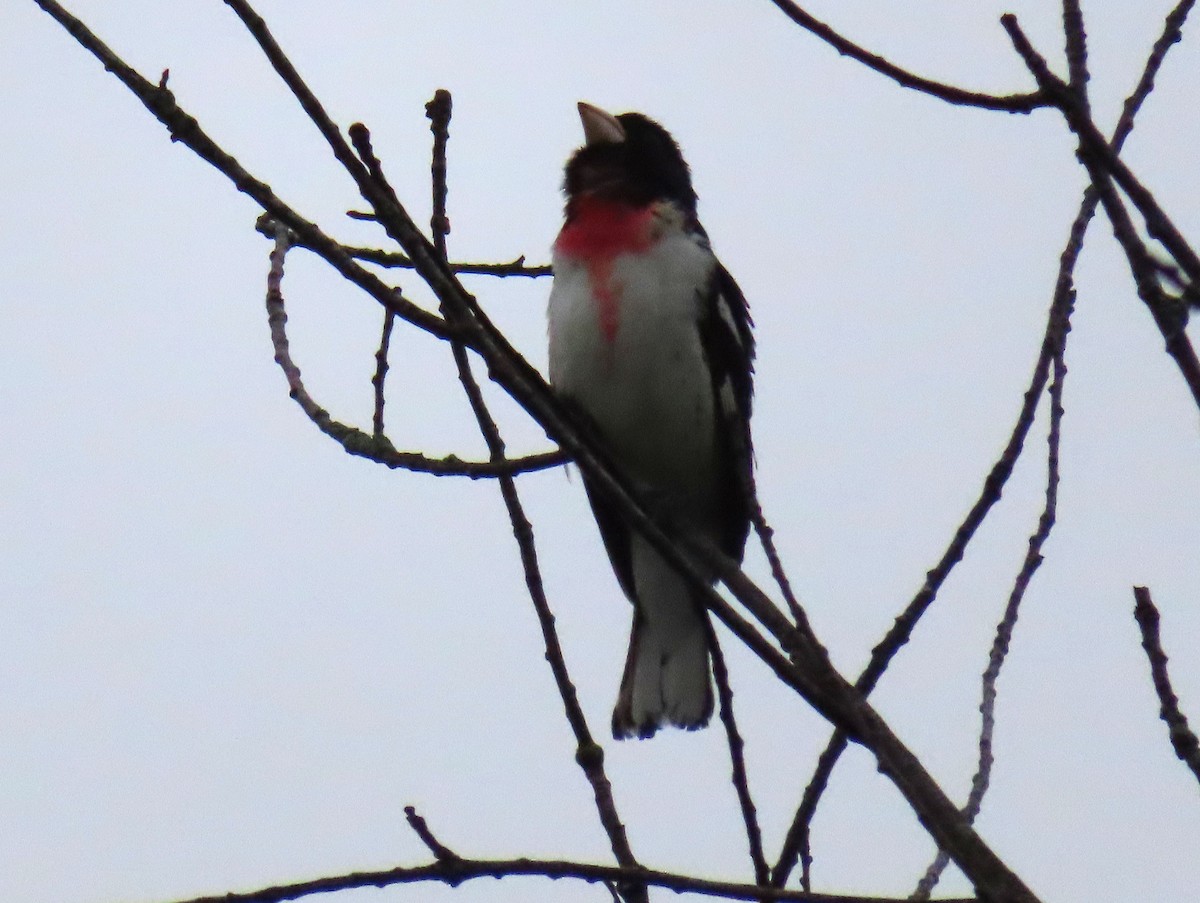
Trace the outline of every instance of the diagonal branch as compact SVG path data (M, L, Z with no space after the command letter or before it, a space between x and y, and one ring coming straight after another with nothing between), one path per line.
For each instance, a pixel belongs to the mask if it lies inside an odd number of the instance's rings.
M1079 156L1095 184L1112 179L1125 192L1144 219L1149 233L1161 242L1192 281L1200 283L1200 259L1149 191L1110 147L1091 118L1085 106L1079 103L1071 87L1051 72L1045 58L1036 51L1021 29L1016 16L1007 13L1000 20L1017 51L1045 94L1062 113L1069 127L1079 140Z
M1064 359L1066 340L1075 295L1073 289L1066 289L1064 304L1056 303L1052 316L1059 318L1059 339L1053 355L1053 378L1050 384L1050 422L1047 440L1047 479L1044 504L1035 532L1029 539L1027 552L1017 575L1002 617L997 627L982 680L981 727L978 743L978 764L963 811L966 818L973 823L979 814L988 789L994 760L993 747L998 679L1007 656L1022 602L1029 585L1043 560L1042 550L1055 524L1060 476L1059 459L1062 420L1064 412L1062 401L1063 386L1067 370ZM944 849L938 851L910 898L915 901L927 901L950 860Z
M903 86L956 105L1017 113L1027 113L1051 104L1040 92L1024 94L996 95L975 92L925 78L902 68L852 42L790 0L771 0L789 19L833 47L841 54L857 61Z
M1172 688L1167 669L1168 659L1161 646L1160 631L1160 615L1152 599L1149 589L1145 587L1134 587L1135 605L1134 614L1142 636L1142 645L1150 665L1152 679L1160 704L1160 716L1168 728L1172 746L1178 758L1188 766L1200 781L1200 740L1189 727L1186 716L1180 711L1178 698Z

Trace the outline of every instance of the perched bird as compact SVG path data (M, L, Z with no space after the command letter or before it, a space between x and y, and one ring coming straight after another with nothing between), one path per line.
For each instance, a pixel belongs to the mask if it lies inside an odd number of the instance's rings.
M638 112L613 115L586 103L578 104L586 143L565 164L565 223L553 246L554 281L548 304L550 381L557 394L584 416L626 476L674 520L698 532L740 562L748 533L752 458L750 430L754 344L747 304L736 283L715 257L700 222L689 169L669 132ZM612 723L614 738L651 737L664 723L691 730L705 726L713 711L707 613L688 583L622 517L585 474L584 485L618 582L635 609L629 649Z

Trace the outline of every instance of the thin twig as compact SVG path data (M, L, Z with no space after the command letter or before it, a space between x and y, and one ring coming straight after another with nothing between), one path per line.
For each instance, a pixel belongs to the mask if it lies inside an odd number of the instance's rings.
M1063 17L1066 55L1068 63L1069 79L1070 86L1075 94L1077 102L1086 109L1090 108L1087 90L1087 85L1089 78L1087 55L1086 31L1082 11L1079 0L1063 0Z
M796 624L804 630L811 631L806 614L795 595L774 542L774 531L766 519L759 499L755 482L752 473L749 478L751 506L751 519L755 530L768 561L773 576L782 594Z
M730 685L728 669L715 632L709 623L709 644L719 702L719 717L725 729L731 765L731 780L737 796L744 824L756 884L766 886L769 879L769 868L766 862L756 808L750 790L744 755L744 741L737 726L733 705L733 693Z
M1159 205L1153 195L1113 151L1090 117L1087 110L1078 103L1071 88L1050 70L1045 58L1036 51L1021 28L1015 14L1005 14L1000 20L1018 53L1044 93L1063 114L1069 127L1079 140L1079 156L1096 184L1111 177L1130 199L1145 221L1147 231L1167 249L1191 280L1200 282L1200 258Z
M150 113L168 129L172 140L182 143L228 178L238 190L249 196L277 221L297 234L292 244L302 244L318 253L344 277L368 293L382 305L421 330L443 339L449 338L448 328L442 319L410 302L352 259L339 244L277 197L268 184L254 177L207 135L196 120L177 104L172 93L143 77L119 57L78 19L65 10L56 0L33 0L36 4L51 16L82 46L91 53L140 100Z
M384 410L385 406L385 381L389 366L388 357L391 337L394 327L395 315L390 311L385 311L379 347L375 354L376 369L371 381L373 386L374 392L373 433L376 440L381 439L385 434Z
M886 76L902 86L938 98L951 104L1017 113L1026 113L1050 104L1039 92L1025 94L996 95L974 92L925 78L902 68L848 40L790 0L770 0L792 21L832 46L842 55L847 56Z
M1173 690L1167 669L1168 659L1161 646L1160 629L1160 615L1152 599L1149 589L1145 587L1134 587L1135 605L1134 614L1142 636L1142 645L1150 665L1152 679L1160 704L1160 717L1167 726L1171 743L1177 757L1187 765L1200 782L1200 738L1189 728L1187 719L1180 709L1178 698Z
M450 272L459 275L485 275L499 277L517 277L538 278L553 275L551 265L526 265L525 256L521 255L512 261L505 263L485 263L449 262ZM415 268L413 261L406 254L367 247L346 246L345 250L356 259L367 261L385 267L411 269Z
M1062 401L1063 386L1067 370L1064 357L1075 293L1073 288L1066 288L1063 304L1056 303L1054 313L1059 325L1057 344L1053 356L1053 378L1049 386L1050 406L1050 422L1047 441L1047 479L1043 508L1012 589L1002 617L997 627L982 680L981 717L977 767L963 812L972 824L978 816L988 789L994 760L993 749L998 680L1008 653L1022 602L1032 578L1043 561L1042 551L1054 527L1060 478L1059 457L1062 418L1064 413ZM910 897L912 901L927 901L949 862L948 855L940 849Z
M413 806L406 806L404 810L407 822L422 842L433 854L438 862L457 862L463 860L460 856L440 842L433 834L424 818L418 814Z
M979 496L958 528L938 563L927 573L925 583L897 618L885 636L874 648L867 666L854 685L864 696L870 694L894 657L909 640L918 622L932 603L991 509L999 499L1021 453L1048 378L1055 340L1053 320L1050 316L1038 359L1018 417L1005 448L989 472ZM772 874L772 886L783 887L799 858L802 866L801 887L811 888L810 825L833 770L849 740L845 730L835 729L820 757L805 789Z
M562 452L550 452L497 462L465 461L453 455L440 458L432 458L421 453L397 451L381 432L372 435L336 420L311 397L304 384L300 369L292 359L286 329L287 317L282 289L285 257L293 235L284 227L277 224L275 244L271 252L266 304L275 358L287 378L290 395L319 430L338 442L349 454L377 462L393 469L401 469L441 476L465 476L474 479L508 476L560 466L566 461Z

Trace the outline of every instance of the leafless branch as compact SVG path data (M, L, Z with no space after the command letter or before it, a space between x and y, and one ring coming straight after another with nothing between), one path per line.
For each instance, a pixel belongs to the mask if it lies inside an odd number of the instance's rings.
M1060 337L1052 306L1039 356L1016 423L1003 451L989 472L979 496L957 530L938 563L927 573L925 583L898 617L883 639L875 646L868 664L854 684L863 695L870 694L894 657L909 640L918 622L934 600L993 506L1000 500L1003 490L1021 454L1047 381L1051 363ZM802 887L811 887L809 840L810 825L833 770L849 740L845 731L838 729L833 732L806 787L772 874L772 885L782 888L800 858L802 867ZM1066 265L1072 266L1082 242L1087 220L1080 211L1068 250L1074 249Z
M358 872L263 888L246 893L201 897L176 903L281 903L310 896L361 888L383 888L402 884L433 883L455 886L475 878L539 877L557 880L568 879L611 885L638 883L683 893L732 900L763 901L792 901L796 903L899 903L893 898L854 895L810 894L800 891L765 888L756 885L707 880L686 875L639 867L625 868L569 861L532 859L488 860L456 858L439 860L425 865L366 872ZM938 903L979 903L975 898L945 898Z
M1023 599L1033 577L1043 560L1042 550L1055 524L1060 476L1059 455L1063 412L1062 393L1067 370L1064 358L1066 341L1075 294L1069 286L1055 304L1052 315L1059 319L1058 328L1059 340L1053 353L1053 378L1050 384L1050 422L1047 441L1047 478L1044 505L1035 531L1029 540L1028 549L1013 585L1004 613L997 627L982 680L981 727L978 743L978 764L963 812L972 824L978 816L988 789L994 759L992 750L994 737L998 679L1007 655ZM940 849L909 899L927 901L950 860L945 851Z
M925 78L902 68L848 40L790 0L770 0L792 21L836 49L840 54L851 58L905 87L940 99L951 104L1016 113L1027 113L1035 109L1049 105L1049 101L1038 92L1026 94L996 95L975 92Z
M1089 78L1087 55L1086 30L1079 0L1063 0L1063 17L1066 55L1068 63L1069 83L1078 103L1089 109L1087 86Z
M407 822L414 832L439 862L454 862L461 861L461 857L443 844L434 836L424 818L418 814L413 806L406 806L404 810Z
M451 272L457 275L485 275L499 277L517 277L538 278L552 275L552 267L548 265L526 266L524 254L512 261L505 263L478 263L450 262L449 267ZM346 250L352 257L386 267L410 269L416 268L413 262L406 254L365 247L346 247Z
M1015 15L1007 14L1000 19L1014 46L1043 92L1062 113L1069 127L1079 140L1079 156L1095 183L1112 178L1130 199L1144 219L1149 233L1164 245L1192 281L1200 281L1200 259L1150 192L1115 153L1092 120L1085 106L1080 104L1070 86L1052 73L1044 57L1036 51L1022 30Z
M1168 658L1162 648L1160 636L1160 615L1152 599L1149 589L1145 587L1134 587L1135 605L1134 614L1142 636L1142 645L1150 665L1152 679L1160 704L1160 717L1167 725L1172 746L1178 758L1188 766L1200 782L1200 740L1189 727L1186 716L1181 712L1178 699L1172 688L1167 669Z
M434 459L421 453L398 451L380 431L372 435L336 420L310 396L303 382L300 369L292 359L286 329L287 317L282 289L285 256L289 248L291 234L284 226L277 226L275 245L271 253L266 303L275 359L287 378L290 395L319 430L339 443L349 454L368 459L394 469L402 469L442 476L465 476L474 479L515 475L559 466L566 461L562 452L551 452L498 462L465 461L453 455ZM377 406L376 428L382 427L381 408Z
M390 311L385 311L379 347L375 355L376 369L371 381L374 391L373 435L377 442L385 435L384 411L385 407L385 381L389 366L388 358L391 338L394 327L395 315Z
M906 644L922 614L928 608L993 505L998 501L1019 457L1049 376L1051 363L1063 354L1059 312L1070 303L1074 270L1090 222L1101 198L1095 184L1086 189L1062 256L1039 358L1019 415L1007 445L985 480L983 490L937 565L928 573L926 582L872 653L871 660L855 685L866 695L870 693L895 654ZM821 756L803 795L772 876L772 885L783 886L799 857L802 865L802 887L811 887L810 825L818 804L848 738L836 729ZM1126 100L1110 146L1118 154L1134 128L1138 112L1153 90L1157 76L1172 46L1177 43L1195 0L1183 0L1167 15L1162 32L1151 49L1136 87ZM1168 351L1176 358L1199 404L1200 368L1192 368L1187 345L1177 341L1168 343Z
M709 642L719 702L719 717L725 729L732 770L731 779L738 799L746 834L756 884L766 886L769 878L769 869L766 863L757 812L749 787L749 781L744 758L744 743L737 726L733 705L733 696L725 660L715 633L709 625Z

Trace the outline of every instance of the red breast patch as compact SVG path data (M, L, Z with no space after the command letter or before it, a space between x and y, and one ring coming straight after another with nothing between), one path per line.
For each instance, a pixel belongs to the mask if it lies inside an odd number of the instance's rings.
M629 205L591 198L583 198L576 203L570 223L563 228L555 243L555 251L580 262L586 267L597 306L597 313L602 333L608 342L614 342L618 330L620 309L619 286L613 286L612 269L617 255L647 250L654 242L652 223L654 216L652 207L636 208Z

